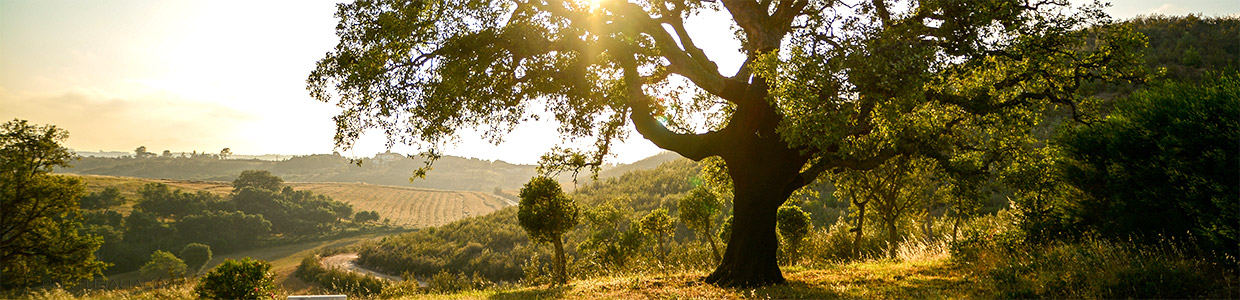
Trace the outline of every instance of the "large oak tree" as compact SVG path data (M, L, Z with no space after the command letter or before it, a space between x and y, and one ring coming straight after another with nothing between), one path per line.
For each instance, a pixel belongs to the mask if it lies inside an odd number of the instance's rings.
M544 156L543 166L554 168L596 168L631 128L658 146L694 160L721 157L734 186L734 221L724 258L706 282L730 286L752 286L784 282L776 261L776 210L796 190L834 169L870 169L897 155L926 156L955 172L982 172L1027 134L1046 110L1060 107L1075 114L1084 108L1078 88L1089 81L1131 77L1126 67L1137 61L1126 49L1141 46L1140 36L1124 30L1085 30L1107 22L1098 7L1069 8L1066 1L1044 0L915 1L729 0L712 1L608 0L361 0L339 6L338 45L323 58L307 80L311 96L344 108L336 118L338 147L350 147L366 130L383 130L391 144L422 146L431 160L464 129L477 129L493 142L545 110L554 116L564 137L594 139L592 149L557 149ZM740 49L703 49L685 25L700 14L727 15ZM740 51L746 57L738 69L721 70L707 51Z

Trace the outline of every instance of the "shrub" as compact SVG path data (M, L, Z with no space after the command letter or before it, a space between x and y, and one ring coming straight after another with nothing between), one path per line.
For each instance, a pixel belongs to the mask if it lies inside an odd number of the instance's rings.
M855 237L854 226L845 221L845 216L840 216L832 225L811 231L803 246L803 258L813 263L820 265L882 256L884 248L886 244L881 235L880 229L875 226L866 227L863 231L862 238L858 245L854 245Z
M472 276L468 276L462 273L454 273L442 271L432 276L427 283L427 289L433 292L442 293L448 293L469 290L477 290L486 288L493 285L493 284L477 274Z
M799 249L803 240L810 231L810 216L798 206L783 206L778 209L777 216L777 225L779 234L783 237L784 243L784 262L796 262Z
M332 292L339 292L357 296L368 296L376 294L384 290L389 283L387 280L336 268L330 268L323 266L317 256L305 257L294 273L297 278L314 283Z
M1168 298L1226 297L1240 293L1236 286L1237 278L1235 271L1209 261L1184 255L1179 249L1172 246L1151 247L1129 242L1115 242L1091 238L1078 242L1049 244L1045 246L1022 246L1016 243L1003 246L993 242L979 239L969 239L954 246L953 253L970 253L953 257L983 276L984 283L992 286L1002 298Z
M184 260L190 271L196 274L198 272L210 261L213 255L211 249L208 245L200 243L189 243L180 252L180 257Z
M366 223L378 221L380 217L377 212L373 211L359 211L354 216L354 221L358 223Z
M246 299L275 298L276 294L275 278L271 271L271 265L267 262L246 257L239 261L230 259L206 274L195 289L195 293L201 298L214 299Z
M1236 257L1240 224L1240 148L1236 147L1240 138L1240 76L1227 75L1199 82L1163 84L1116 101L1115 113L1095 125L1078 127L1059 138L1067 154L1062 164L1066 181L1087 195L1075 201L1075 218L1081 227L1096 231L1109 238L1129 239L1152 245L1168 241L1163 237L1192 242L1213 253L1215 258Z
M159 249L152 253L148 262L140 268L140 274L145 278L149 280L155 280L176 278L183 277L187 271L187 266L182 260L171 253Z

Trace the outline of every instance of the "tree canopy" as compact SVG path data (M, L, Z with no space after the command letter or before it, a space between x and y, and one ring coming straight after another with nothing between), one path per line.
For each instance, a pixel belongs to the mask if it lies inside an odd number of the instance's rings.
M1140 79L1140 57L1132 49L1145 45L1140 35L1122 26L1112 26L1099 6L1070 7L1067 1L998 0L988 1L863 1L859 3L826 0L752 1L505 1L499 0L431 1L364 0L339 6L338 43L307 78L312 97L339 105L343 110L336 118L338 146L349 147L368 129L384 131L390 143L420 146L431 159L464 128L478 129L488 140L499 141L518 124L536 118L541 109L553 114L563 137L594 139L592 149L557 148L542 158L547 170L599 167L614 143L627 137L628 125L656 145L695 160L716 156L724 160L735 187L734 226L723 261L707 282L748 287L784 281L775 262L775 211L793 192L831 170L873 168L898 155L924 156L953 173L982 173L1029 142L1030 130L1048 110L1059 108L1084 121L1090 95L1080 89L1087 82ZM722 70L710 56L698 45L684 24L698 14L728 14L744 60L736 70Z
M53 167L66 166L75 156L61 144L69 136L66 131L50 125L43 126L31 124L24 120L13 120L0 125L0 220L0 282L0 290L29 287L53 282L71 285L77 281L90 278L99 273L108 265L96 259L94 253L103 242L98 238L79 231L82 227L78 199L85 193L83 183L75 178L50 174Z

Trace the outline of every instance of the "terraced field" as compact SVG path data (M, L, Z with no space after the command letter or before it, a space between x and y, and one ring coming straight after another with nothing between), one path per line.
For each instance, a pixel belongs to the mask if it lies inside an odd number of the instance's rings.
M381 218L389 219L393 224L418 227L441 225L461 218L486 214L515 203L491 194L471 191L452 191L353 183L295 182L286 183L297 190L307 190L326 195L334 199L353 204L355 211L370 210L378 212ZM72 175L82 177L86 183L88 192L100 191L107 187L117 187L126 198L131 199L121 210L127 212L132 204L132 200L137 198L137 190L144 184L154 182L163 183L175 188L191 191L202 190L222 195L228 194L232 189L230 182L206 181L191 181L92 175Z
M464 217L483 215L507 206L516 204L491 194L471 191L451 191L354 183L289 183L294 189L314 191L352 204L356 210L372 210L378 212L382 218L388 218L395 224L420 227L446 224Z

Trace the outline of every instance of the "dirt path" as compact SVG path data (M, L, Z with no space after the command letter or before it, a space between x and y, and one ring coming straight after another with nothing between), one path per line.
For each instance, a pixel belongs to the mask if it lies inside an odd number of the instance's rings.
M398 282L403 281L402 277L389 275L364 268L356 264L355 262L360 256L356 253L343 253L322 258L321 262L327 267L332 268L338 268L367 275Z

